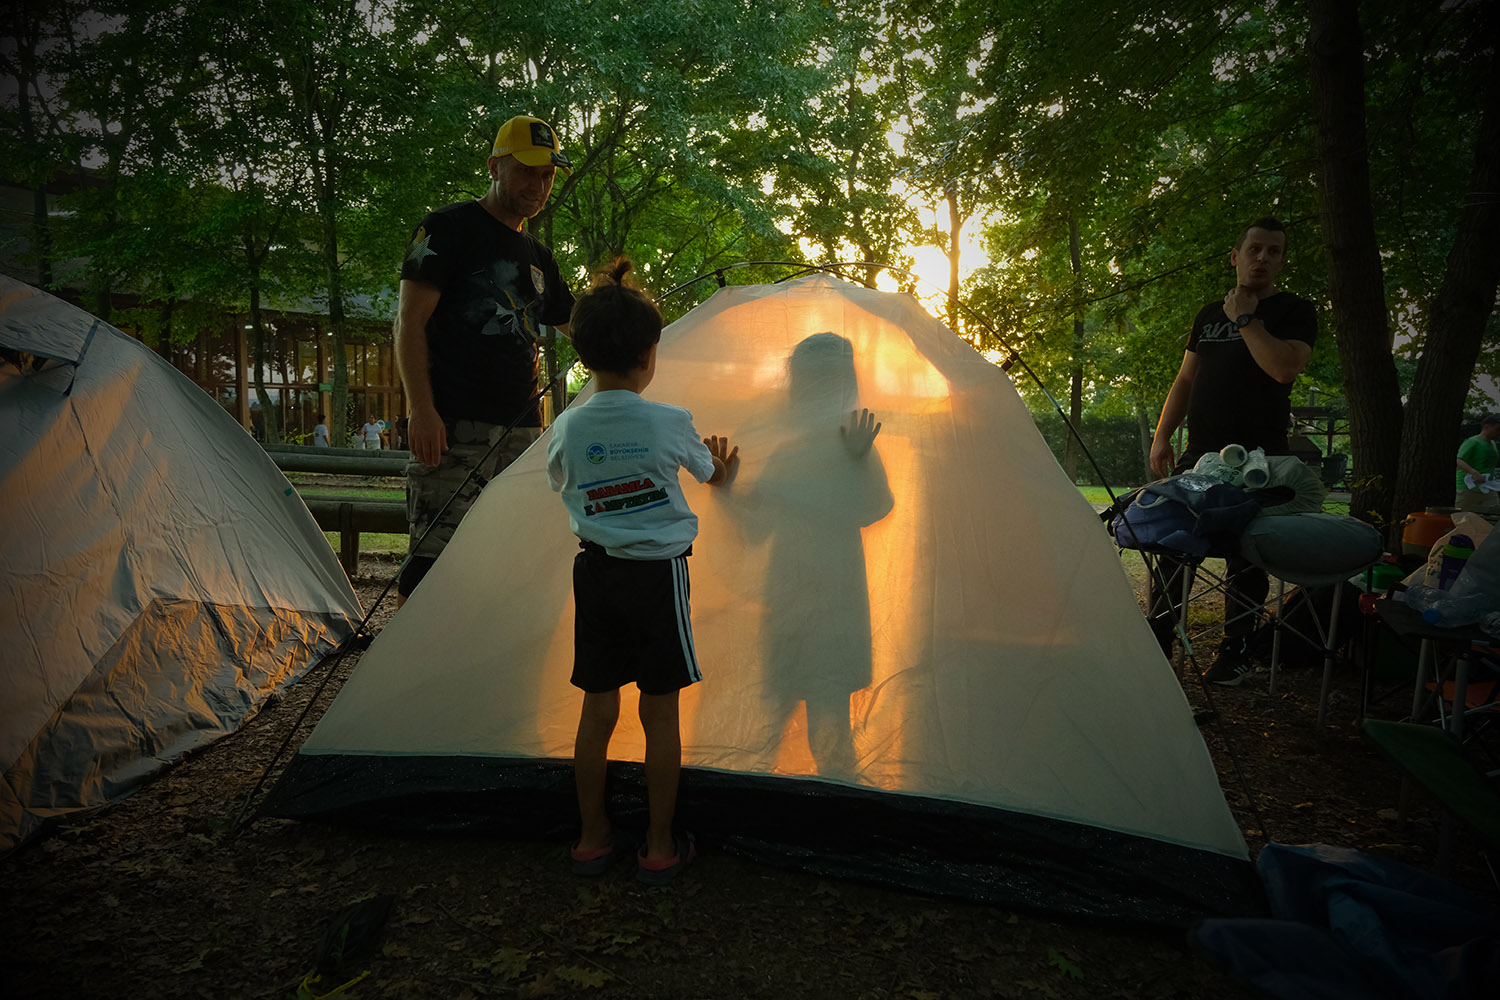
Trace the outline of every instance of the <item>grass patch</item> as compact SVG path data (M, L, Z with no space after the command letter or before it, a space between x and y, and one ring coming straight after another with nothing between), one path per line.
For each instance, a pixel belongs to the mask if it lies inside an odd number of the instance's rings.
M1103 504L1107 505L1113 502L1108 489L1102 486L1079 486L1078 489L1084 499L1093 504ZM1113 487L1116 499L1135 487L1127 486L1125 487Z
M408 547L408 538L407 534L387 533L360 533L360 555L393 555L404 557ZM322 532L336 554L340 548L340 536L338 532L326 532Z

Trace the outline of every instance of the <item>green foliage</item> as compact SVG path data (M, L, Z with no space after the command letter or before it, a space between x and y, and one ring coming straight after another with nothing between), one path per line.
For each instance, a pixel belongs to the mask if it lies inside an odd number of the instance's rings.
M327 309L341 338L345 316L389 317L404 243L425 212L487 189L486 159L497 124L519 112L551 120L575 166L532 225L580 289L591 271L619 252L636 258L641 279L657 294L727 265L753 260L860 259L909 268L915 246L949 247L954 227L982 227L990 261L958 289L980 320L956 312L948 321L981 349L1019 352L1060 402L1076 379L1089 417L1152 422L1180 361L1191 315L1229 283L1228 249L1250 218L1272 211L1289 223L1290 261L1281 284L1323 305L1324 333L1298 389L1343 394L1313 187L1315 164L1301 5L1253 3L963 0L947 5L778 0L648 0L628 6L561 0L542 11L496 0L428 4L407 0L256 0L243 4L114 0L101 15L74 3L24 3L6 26L0 71L16 82L17 105L0 109L0 167L33 187L80 166L90 181L59 202L65 215L35 219L20 262L46 266L54 282L88 286L101 307L123 292L137 303L118 317L154 340L191 338L218 310ZM1487 63L1473 5L1424 5L1381 0L1365 5L1371 183L1404 387L1409 384L1461 211ZM705 281L665 302L669 321L713 292ZM1494 321L1476 371L1500 373L1500 333ZM734 282L784 278L785 268L735 270ZM549 365L569 367L572 348L560 343ZM1045 405L1043 393L1017 379L1029 405Z
M1130 488L1155 478L1147 471L1139 424L1134 416L1120 415L1108 416L1086 411L1078 431L1099 469L1086 460L1079 461L1077 479L1079 484L1099 486L1106 485L1117 491ZM1059 464L1063 462L1070 433L1060 413L1052 409L1031 411L1033 419Z

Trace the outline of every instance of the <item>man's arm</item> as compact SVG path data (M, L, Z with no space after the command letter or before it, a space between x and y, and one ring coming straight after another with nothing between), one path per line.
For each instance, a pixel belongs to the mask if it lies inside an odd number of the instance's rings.
M1185 351L1179 371L1167 395L1153 439L1150 452L1150 465L1153 472L1163 478L1171 474L1176 458L1171 443L1171 438L1181 425L1186 416L1189 401L1198 366L1198 357L1194 351Z
M400 283L398 311L394 327L395 353L408 403L409 418L408 431L409 445L415 459L422 464L435 467L447 450L446 433L442 418L435 409L428 365L429 358L426 326L439 301L440 291L435 285L403 278Z
M1272 335L1259 318L1255 318L1239 332L1259 367L1278 382L1290 385L1305 368L1310 360L1312 349L1310 344L1300 340L1283 340ZM1253 313L1259 301L1257 296L1242 286L1237 286L1226 295L1224 309L1227 318L1234 322L1240 315Z

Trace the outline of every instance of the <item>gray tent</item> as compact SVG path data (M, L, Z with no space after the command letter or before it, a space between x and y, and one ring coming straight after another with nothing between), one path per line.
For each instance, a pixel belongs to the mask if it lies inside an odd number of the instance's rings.
M115 799L175 758L237 728L270 694L287 685L354 631L361 609L334 555L296 493L255 442L213 400L144 345L79 309L13 279L0 279L0 511L0 764L0 850L9 850L53 819Z

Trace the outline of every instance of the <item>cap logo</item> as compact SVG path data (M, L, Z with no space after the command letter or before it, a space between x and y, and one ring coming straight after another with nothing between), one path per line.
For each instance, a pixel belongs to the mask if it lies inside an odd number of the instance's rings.
M544 123L537 121L530 124L531 143L534 147L556 149L556 143L551 129Z

